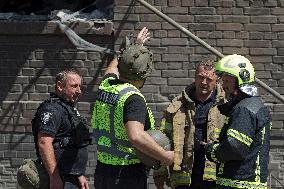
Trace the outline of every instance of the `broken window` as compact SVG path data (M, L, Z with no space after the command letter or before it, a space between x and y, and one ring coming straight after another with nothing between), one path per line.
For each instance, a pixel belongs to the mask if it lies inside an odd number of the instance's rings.
M22 15L45 15L47 19L53 19L52 15L56 15L60 11L67 15L73 15L74 18L89 20L94 19L105 19L109 20L113 19L113 8L114 0L0 0L0 19L20 19Z

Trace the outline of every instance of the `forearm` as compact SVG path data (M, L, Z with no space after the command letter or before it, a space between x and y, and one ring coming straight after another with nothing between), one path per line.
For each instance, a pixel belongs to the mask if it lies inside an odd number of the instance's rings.
M133 146L142 152L148 155L153 158L158 160L163 161L168 158L167 156L167 152L160 146L156 143L148 133L144 131L144 126L140 122L134 121L128 121L126 125L126 127L129 139Z
M135 141L133 141L133 145L139 150L148 155L158 160L163 161L167 158L167 154L165 153L166 151L153 140L150 135L145 132L141 132Z
M38 143L39 151L41 158L42 161L46 169L49 176L59 175L59 173L57 169L57 164L53 147L52 143L53 139L50 137L43 136L39 135L41 136L38 139Z
M117 68L118 64L118 61L116 56L110 63L107 68L105 74L105 75L109 73L113 73L117 75L118 76L119 76L118 67Z

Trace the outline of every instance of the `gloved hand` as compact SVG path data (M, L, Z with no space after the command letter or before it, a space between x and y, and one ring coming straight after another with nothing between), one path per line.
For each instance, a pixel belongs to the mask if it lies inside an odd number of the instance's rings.
M205 146L205 152L206 158L210 161L217 163L219 162L216 158L215 153L217 148L219 144L220 143L214 142L212 143L207 143Z

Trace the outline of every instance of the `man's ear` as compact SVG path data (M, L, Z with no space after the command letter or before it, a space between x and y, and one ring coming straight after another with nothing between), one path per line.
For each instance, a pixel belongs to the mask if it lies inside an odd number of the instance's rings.
M63 83L61 81L57 81L56 86L57 86L57 90L60 92L62 92L64 87Z

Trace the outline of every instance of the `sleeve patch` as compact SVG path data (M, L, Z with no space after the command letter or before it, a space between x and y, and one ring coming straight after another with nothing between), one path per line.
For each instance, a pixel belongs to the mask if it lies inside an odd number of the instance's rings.
M45 112L41 114L41 121L43 125L46 125L48 123L52 116L52 113L50 112Z

